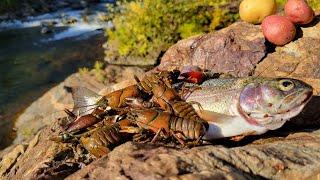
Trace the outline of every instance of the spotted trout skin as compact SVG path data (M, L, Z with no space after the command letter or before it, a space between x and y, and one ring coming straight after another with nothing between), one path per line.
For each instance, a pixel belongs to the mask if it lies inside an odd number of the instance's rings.
M194 106L197 110L199 116L209 122L209 128L204 138L210 140L225 137L239 136L245 134L262 134L269 130L279 129L285 122L299 114L312 96L313 88L304 82L299 80L288 78L275 78L253 77L246 78L211 79L204 82L198 87L193 90L186 99L187 102L197 102L201 105L202 110Z

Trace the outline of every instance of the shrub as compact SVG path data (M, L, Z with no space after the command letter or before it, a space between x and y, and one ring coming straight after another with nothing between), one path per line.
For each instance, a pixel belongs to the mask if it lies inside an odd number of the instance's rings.
M78 71L80 74L81 75L87 75L94 76L97 81L98 79L98 82L105 83L105 82L107 79L105 70L104 72L105 64L103 61L96 61L94 65L93 69L91 69L91 70L86 67L80 68L79 67Z
M159 55L160 52L165 50L180 39L207 32L224 27L238 19L238 14L237 9L231 10L231 2L236 2L231 0L174 0L137 0L135 1L122 1L121 5L116 10L112 9L111 17L113 17L113 28L106 31L108 38L108 46L107 57L111 58L117 56L140 56L144 57L153 54ZM236 8L238 3L232 3Z
M14 10L14 9L16 6L17 5L17 1L15 0L0 0L0 14L8 11Z

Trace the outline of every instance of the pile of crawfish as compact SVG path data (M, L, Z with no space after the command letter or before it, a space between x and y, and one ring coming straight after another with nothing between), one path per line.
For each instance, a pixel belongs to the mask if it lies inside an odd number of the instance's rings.
M100 157L108 153L114 147L128 140L132 140L138 142L166 142L170 141L183 146L192 144L196 145L202 142L202 138L208 129L208 123L198 116L193 106L197 102L187 102L184 100L190 89L186 91L183 85L187 82L197 83L199 78L192 76L187 76L182 74L178 71L165 71L146 75L141 81L136 77L136 84L113 92L104 96L99 96L94 94L87 89L79 88L72 88L71 91L75 105L73 111L65 110L68 116L60 124L63 130L58 136L51 138L52 140L65 143L76 142L82 145L88 152L96 157Z

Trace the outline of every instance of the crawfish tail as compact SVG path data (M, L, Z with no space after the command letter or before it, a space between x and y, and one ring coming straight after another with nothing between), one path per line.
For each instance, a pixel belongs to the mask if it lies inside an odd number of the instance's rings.
M176 132L179 132L183 134L185 138L193 140L199 139L199 138L203 137L206 132L207 129L203 122L189 119L178 117L172 117L170 120L170 129Z
M192 105L190 103L183 101L175 101L171 103L171 106L173 110L175 115L179 117L193 121L197 121L203 124L207 130L209 127L209 123L208 125L207 121L206 121L199 117L199 116L196 112Z
M176 116L182 117L187 119L198 120L200 118L197 114L195 110L192 105L184 101L176 101L171 103L172 109L173 109Z
M159 110L149 109L141 109L139 110L135 110L130 112L127 116L128 120L129 120L134 123L141 128L147 129L155 133L157 133L159 129L163 129L167 132L169 132L169 124L170 114L165 112L157 111Z
M119 131L119 127L118 123L113 125L106 125L102 127L96 129L90 133L85 136L81 137L80 140L83 146L92 154L97 157L100 157L107 154L112 146L117 144L120 143L121 139L121 135Z

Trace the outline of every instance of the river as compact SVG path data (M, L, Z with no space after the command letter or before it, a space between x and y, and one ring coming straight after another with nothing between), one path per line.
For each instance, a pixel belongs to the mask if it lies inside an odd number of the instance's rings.
M81 11L64 10L61 12L57 12L37 17L32 17L24 21L1 22L0 25L0 128L0 134L3 140L0 139L1 148L11 143L12 137L12 131L14 119L31 103L42 95L53 86L59 83L71 74L77 72L79 68L84 67L91 68L96 60L103 60L103 50L102 45L105 40L103 29L109 26L108 23L97 23L97 21L87 22L83 22L80 17ZM52 28L52 33L46 34L41 34L40 22L51 20L58 21L57 25ZM77 22L70 25L65 25L59 22L58 14L63 12L65 14L71 14L73 18L77 19ZM91 17L96 17L93 12Z

